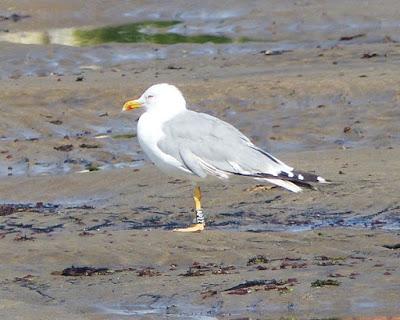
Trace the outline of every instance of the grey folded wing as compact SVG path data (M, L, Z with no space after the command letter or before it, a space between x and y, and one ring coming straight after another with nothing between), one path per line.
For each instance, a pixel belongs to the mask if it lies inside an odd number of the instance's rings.
M293 169L288 166L265 151L258 148L245 136L241 132L231 125L219 119L206 114L194 112L188 110L176 116L165 123L162 128L164 136L158 143L158 147L165 153L177 159L183 166L195 175L203 178L210 174L222 178L226 178L231 174L254 175L265 174L273 176L277 176L282 172L289 172Z

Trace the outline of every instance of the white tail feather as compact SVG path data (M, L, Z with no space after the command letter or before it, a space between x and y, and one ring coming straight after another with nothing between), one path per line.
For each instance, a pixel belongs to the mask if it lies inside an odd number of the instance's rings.
M302 188L289 181L286 181L278 179L256 178L256 180L262 181L266 181L268 182L282 187L296 193L302 191Z

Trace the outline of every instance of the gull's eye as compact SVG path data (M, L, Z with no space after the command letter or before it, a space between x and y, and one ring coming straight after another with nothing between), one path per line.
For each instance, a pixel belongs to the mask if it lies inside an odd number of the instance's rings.
M147 98L150 99L154 97L153 95L148 95Z

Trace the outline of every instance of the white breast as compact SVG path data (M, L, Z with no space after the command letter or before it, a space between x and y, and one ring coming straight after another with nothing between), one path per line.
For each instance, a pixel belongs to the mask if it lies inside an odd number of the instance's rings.
M157 144L164 136L162 129L162 121L149 112L145 112L139 119L137 127L137 135L140 146L150 160L165 173L169 175L178 176L187 175L191 171L186 170L177 159L161 151Z

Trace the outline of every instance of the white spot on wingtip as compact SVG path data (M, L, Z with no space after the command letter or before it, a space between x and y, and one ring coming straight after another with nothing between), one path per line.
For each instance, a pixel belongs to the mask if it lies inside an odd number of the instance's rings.
M326 183L326 180L323 178L319 176L317 178L318 182L322 183Z
M292 172L288 172L288 177L294 177L294 174Z
M300 180L304 180L304 177L300 174L298 174L298 179Z

